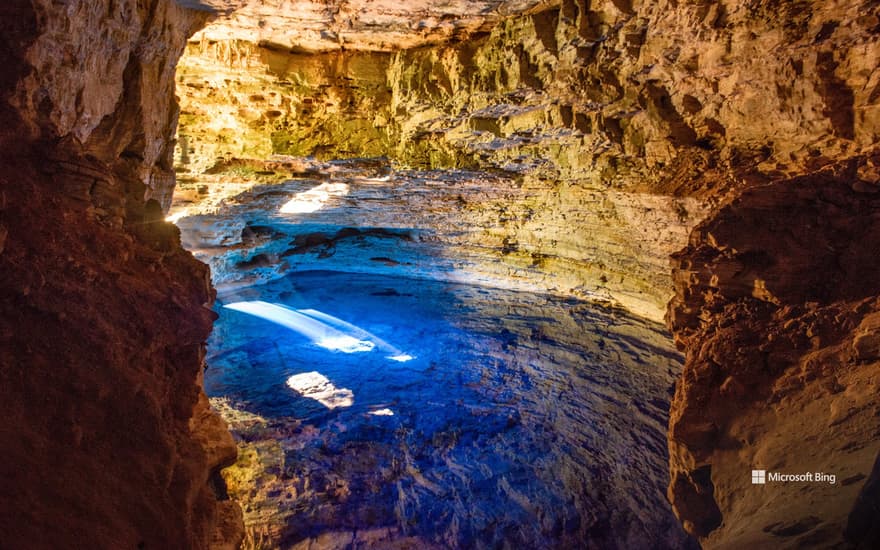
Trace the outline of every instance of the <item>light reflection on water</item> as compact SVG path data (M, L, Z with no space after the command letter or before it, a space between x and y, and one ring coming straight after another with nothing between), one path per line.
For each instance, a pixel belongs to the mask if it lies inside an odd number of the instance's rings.
M494 548L687 548L687 543L666 502L666 409L678 359L661 327L580 302L494 289L385 276L323 272L302 272L224 299L226 303L260 300L298 314L342 335L375 344L378 352L344 353L321 347L317 326L307 321L296 331L222 307L209 346L208 394L233 404L225 413L241 442L243 462L230 489L234 498L245 498L248 529L281 548L310 539L371 533L377 549L408 541L417 547ZM396 355L408 355L409 361L388 361Z

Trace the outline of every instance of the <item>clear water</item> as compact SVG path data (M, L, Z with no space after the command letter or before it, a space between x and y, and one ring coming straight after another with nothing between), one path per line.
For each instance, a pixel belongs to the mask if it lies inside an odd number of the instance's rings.
M662 328L620 312L557 297L386 275L304 270L221 298L209 350L206 390L232 426L243 453L230 481L231 494L244 504L250 547L291 547L299 543L321 548L681 548L690 546L664 497L667 482L666 425L670 391L680 361ZM350 353L324 348L311 336L223 305L257 300L300 310L314 310L339 319L383 342L413 357L407 361L392 360L384 347ZM287 383L291 376L317 374L347 399L323 401Z

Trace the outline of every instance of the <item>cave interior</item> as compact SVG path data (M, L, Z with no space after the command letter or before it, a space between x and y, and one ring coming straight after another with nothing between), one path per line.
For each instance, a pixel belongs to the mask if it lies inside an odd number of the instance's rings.
M0 548L675 548L879 548L880 540L880 192L880 7L873 1L412 0L7 0L0 11L0 410L4 413Z

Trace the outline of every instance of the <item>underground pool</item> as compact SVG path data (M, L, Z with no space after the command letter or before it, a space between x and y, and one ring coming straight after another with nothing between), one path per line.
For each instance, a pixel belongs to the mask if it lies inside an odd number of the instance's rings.
M376 187L385 181L357 172L322 180L302 180L229 192L209 209L178 216L184 242L212 266L219 293L215 309L219 317L209 341L205 387L213 405L229 424L239 446L239 461L223 473L228 492L244 508L247 548L687 548L690 544L666 501L667 471L666 427L671 390L682 361L662 326L596 302L498 284L454 266L454 254L435 237L447 225L425 222L429 213L405 209L391 222ZM425 185L426 173L394 174L397 189ZM466 183L486 174L430 174L434 181Z

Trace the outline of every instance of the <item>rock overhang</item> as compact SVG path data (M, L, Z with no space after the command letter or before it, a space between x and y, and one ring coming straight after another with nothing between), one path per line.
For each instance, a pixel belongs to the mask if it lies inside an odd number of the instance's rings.
M196 41L239 40L283 50L302 52L322 52L344 50L377 51L393 51L458 39L489 30L496 23L509 16L540 11L558 6L560 0L448 0L441 2L426 0L399 1L391 0L175 0L179 4L189 8L215 12L215 20L191 38Z

